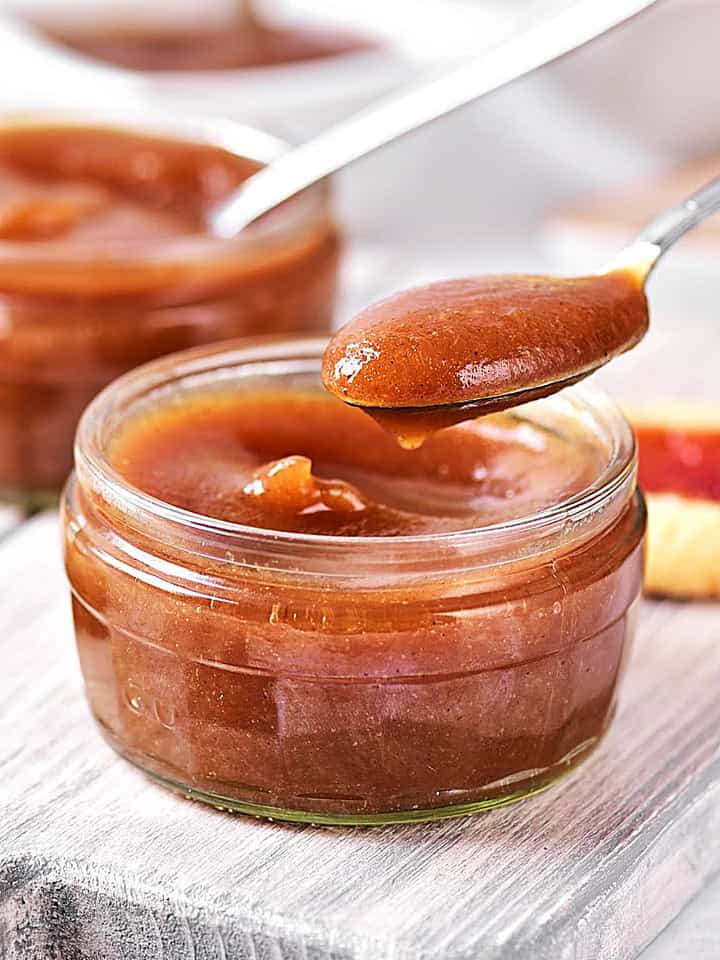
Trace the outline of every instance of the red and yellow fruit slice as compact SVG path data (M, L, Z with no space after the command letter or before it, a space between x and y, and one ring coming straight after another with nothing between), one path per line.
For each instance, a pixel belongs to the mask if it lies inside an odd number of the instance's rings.
M720 597L720 408L674 404L629 413L636 432L639 446L639 481L648 501L648 534L646 576L646 591L670 596L703 598Z

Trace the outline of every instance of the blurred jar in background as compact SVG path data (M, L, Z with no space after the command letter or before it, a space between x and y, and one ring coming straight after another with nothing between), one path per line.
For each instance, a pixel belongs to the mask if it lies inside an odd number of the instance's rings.
M326 184L322 184L283 206L231 242L211 236L205 224L209 210L285 145L268 135L230 124L183 127L167 122L139 127L41 117L0 123L0 494L6 499L35 503L56 495L70 469L75 425L86 404L111 379L145 361L186 347L237 336L327 330L332 320L340 237L329 211Z

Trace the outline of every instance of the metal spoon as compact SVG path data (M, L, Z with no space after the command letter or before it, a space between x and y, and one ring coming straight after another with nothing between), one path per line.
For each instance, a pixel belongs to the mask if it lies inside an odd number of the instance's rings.
M689 230L720 209L720 178L715 179L686 199L660 214L600 272L585 278L482 277L441 283L401 293L369 308L332 336L323 360L323 378L327 388L349 404L361 407L397 436L404 446L416 448L430 431L547 396L586 377L613 358L637 344L647 330L647 309L644 294L646 280L662 255Z
M219 237L232 238L250 223L302 190L395 139L480 97L584 44L653 4L657 0L577 0L572 6L503 42L483 56L408 87L359 112L284 155L250 178L210 216L210 227Z
M661 213L645 226L633 242L624 248L598 272L598 277L620 270L632 272L638 280L639 289L643 289L648 278L662 256L686 233L720 210L720 177L716 177L686 198ZM556 392L590 375L606 363L612 357L606 357L579 372L571 374L556 382L548 382L531 388L476 400L471 404L480 414L508 408Z
M641 278L644 283L659 260L682 236L720 209L720 176L712 180L683 200L662 212L649 223L632 243L621 251L600 273L606 273L619 269L629 269L635 271Z

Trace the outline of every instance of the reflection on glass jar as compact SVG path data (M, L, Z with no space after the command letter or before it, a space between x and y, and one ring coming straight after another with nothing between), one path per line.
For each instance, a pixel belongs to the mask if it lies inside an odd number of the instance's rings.
M224 241L210 235L206 227L207 212L261 165L284 148L282 142L260 132L226 123L184 126L170 122L141 127L76 120L37 118L0 124L0 494L32 501L58 492L72 464L72 436L83 408L104 385L133 366L180 349L236 336L327 330L331 322L336 282L339 238L328 209L326 185L314 188L249 228L238 240Z
M610 723L641 586L645 510L635 484L635 446L629 426L604 396L583 388L438 433L419 451L402 451L371 419L324 393L318 380L322 341L310 340L204 349L165 359L126 376L95 400L79 428L76 467L64 500L66 555L81 665L91 710L112 747L156 778L186 794L232 809L300 821L366 823L429 818L472 812L515 800L544 788L589 754ZM266 517L268 530L241 521ZM267 483L289 470L279 488ZM313 464L296 473L301 457Z

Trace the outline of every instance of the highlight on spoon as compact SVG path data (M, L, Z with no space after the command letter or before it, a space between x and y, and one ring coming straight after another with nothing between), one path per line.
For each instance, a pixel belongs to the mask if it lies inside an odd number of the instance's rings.
M365 409L407 442L414 443L432 429L548 395L580 379L639 342L648 328L648 314L641 270L623 269L595 276L570 278L530 275L488 276L444 281L401 292L368 308L333 335L324 353L322 372L325 388L345 401Z

